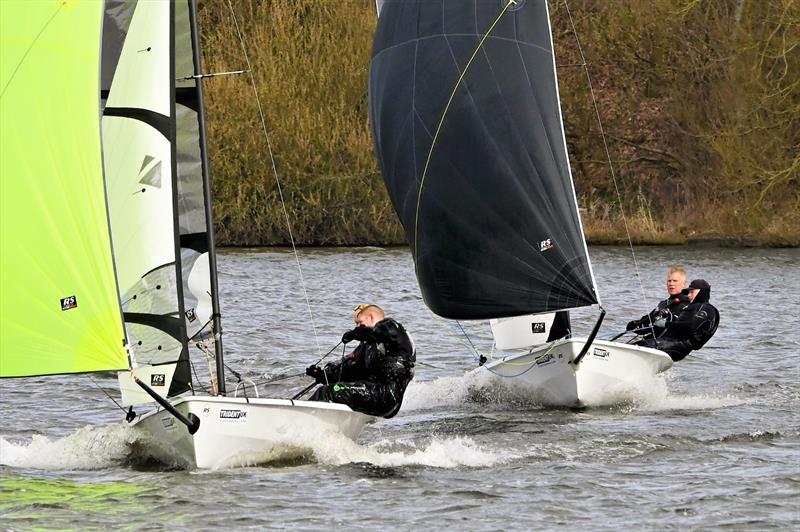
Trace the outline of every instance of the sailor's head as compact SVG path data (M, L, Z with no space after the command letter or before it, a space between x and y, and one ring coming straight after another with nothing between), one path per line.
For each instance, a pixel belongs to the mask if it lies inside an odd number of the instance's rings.
M364 325L372 327L380 321L384 319L384 311L379 306L372 304L361 304L354 307L354 322L358 325Z
M709 301L710 297L711 288L709 283L703 279L696 279L690 282L689 287L685 290L691 302L697 301L700 302L705 302Z
M684 289L686 281L686 271L682 268L678 267L674 267L669 270L667 278L667 289L670 296L679 294Z

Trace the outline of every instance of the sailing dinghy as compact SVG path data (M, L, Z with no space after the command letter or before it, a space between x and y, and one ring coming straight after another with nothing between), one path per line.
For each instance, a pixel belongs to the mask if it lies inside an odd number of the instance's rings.
M571 174L561 114L547 0L492 0L462 1L388 0L378 3L379 16L370 68L369 91L370 118L377 155L387 190L403 226L414 259L416 275L426 305L438 316L455 320L490 320L497 348L506 351L474 371L490 373L510 387L521 388L545 404L573 407L602 405L619 401L630 390L672 366L672 359L661 351L595 339L604 315L588 255ZM597 305L602 313L588 338L571 337L568 310Z
M263 462L279 446L301 447L310 439L333 433L355 438L372 418L338 404L226 395L204 122L202 85L194 2L189 0L107 2L70 0L54 2L4 1L0 16L2 67L0 71L0 220L2 224L0 283L0 377L19 377L117 370L124 405L159 405L141 416L129 410L128 418L148 454L167 463L202 468ZM195 395L188 349L196 345L204 348L215 364L209 395Z

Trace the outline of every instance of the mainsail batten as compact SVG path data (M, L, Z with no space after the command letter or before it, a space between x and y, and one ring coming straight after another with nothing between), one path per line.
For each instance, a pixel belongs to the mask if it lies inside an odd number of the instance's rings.
M106 216L98 100L102 4L89 2L70 4L47 2L4 1L0 15L0 231L0 377L10 377L103 371L128 368L128 361Z
M517 5L491 0L469 3L445 0L441 3L390 0L381 4L370 72L370 114L377 154L388 190L414 253L417 277L426 304L440 316L457 319L481 319L547 312L590 305L598 302L572 184L561 122L547 9L545 1L528 1Z

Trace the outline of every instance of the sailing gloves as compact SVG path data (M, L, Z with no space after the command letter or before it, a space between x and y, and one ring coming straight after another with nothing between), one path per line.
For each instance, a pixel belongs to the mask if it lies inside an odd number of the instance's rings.
M663 309L656 314L655 319L653 323L654 326L660 328L666 328L667 323L671 321L672 316L671 312L667 309Z
M342 337L342 343L346 344L354 340L363 341L369 341L373 339L372 328L364 325L360 325L352 330L345 332Z
M316 365L310 365L306 370L306 374L311 377L315 379L316 382L321 383L325 382L324 370L320 367Z
M654 314L650 314L650 318L653 326L659 328L665 328L667 323L671 322L672 314L668 309L662 309ZM641 328L650 328L650 321L646 315L643 319L631 321L626 325L626 331L630 331Z

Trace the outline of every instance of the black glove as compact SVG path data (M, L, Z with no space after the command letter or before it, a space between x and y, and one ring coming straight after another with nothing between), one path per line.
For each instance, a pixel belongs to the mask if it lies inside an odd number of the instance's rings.
M666 328L667 324L671 321L672 315L669 310L664 309L657 314L653 324L656 327L662 328Z
M364 325L360 325L355 328L345 333L342 337L342 342L346 344L353 340L357 340L361 342L365 342L374 341L375 339L374 328Z
M630 331L635 329L639 327L640 324L638 320L633 320L635 321L630 321L626 326L626 331Z
M324 383L324 370L317 365L313 365L306 368L306 374L311 377L317 382Z

